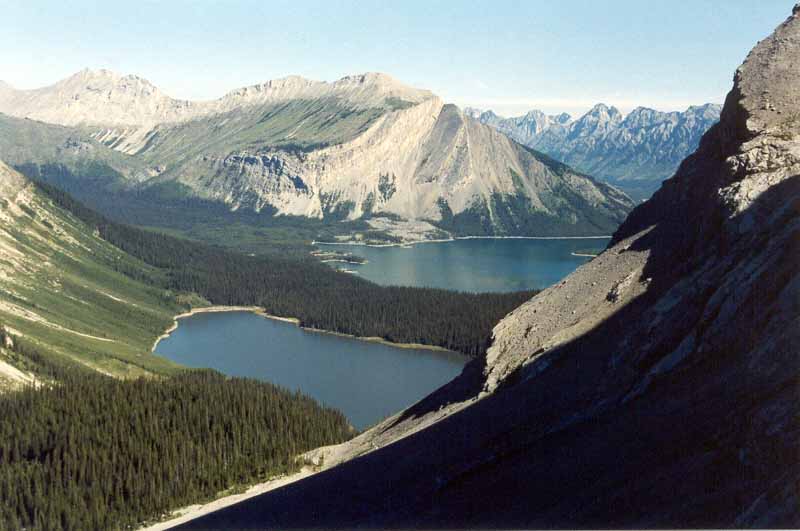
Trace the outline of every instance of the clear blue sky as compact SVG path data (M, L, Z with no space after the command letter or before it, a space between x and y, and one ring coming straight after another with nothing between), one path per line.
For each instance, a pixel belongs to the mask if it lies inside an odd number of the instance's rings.
M175 98L213 99L234 88L292 74L329 81L344 75L369 71L385 72L409 84L432 90L448 101L515 114L537 107L549 112L580 112L599 100L627 111L638 104L665 110L683 109L691 103L721 102L731 85L732 75L751 47L790 14L794 0L599 0L438 1L434 0L364 1L150 1L120 2L3 0L0 21L0 78L20 89L48 85L83 68L106 68L147 78Z

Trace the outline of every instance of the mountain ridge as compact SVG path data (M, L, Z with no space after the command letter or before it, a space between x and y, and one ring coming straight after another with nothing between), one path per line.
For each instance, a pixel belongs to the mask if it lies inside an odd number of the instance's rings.
M677 168L680 161L696 149L702 134L718 120L721 105L709 103L689 106L686 110L666 112L641 106L624 115L615 107L600 103L575 120L568 115L546 115L540 111L530 111L523 116L503 118L490 111L482 112L470 108L469 113L472 117L497 129L519 142L545 153L578 169L631 191L642 188L645 192L637 194L636 198L644 198L657 188L661 181L671 176Z
M368 73L325 83L290 77L234 91L221 99L199 104L171 100L143 79L107 72L84 71L35 97L23 94L24 105L12 105L15 96L0 96L0 110L33 119L83 125L72 128L87 157L96 155L113 169L113 186L134 191L167 189L169 193L223 204L232 211L246 210L271 216L298 216L318 220L364 221L366 229L350 236L404 242L421 234L407 225L423 226L423 238L436 240L444 235L590 236L611 234L634 203L621 192L516 143L482 124L465 119L463 112L427 91L409 88L384 74ZM0 139L0 155L21 167L44 162L60 163L51 144L35 144L35 135L45 139L53 134L16 135L15 130L34 128L35 124L5 120L11 138ZM91 125L100 114L111 125ZM35 114L26 109L44 103ZM49 149L48 157L32 157ZM101 105L85 111L100 98Z
M35 119L49 123L68 126L90 125L111 126L150 126L163 123L174 123L226 112L238 107L302 98L339 97L359 106L381 106L388 99L394 98L412 103L418 103L434 96L429 91L408 87L386 74L373 72L343 77L333 82L317 81L293 75L231 90L219 98L208 100L184 100L170 97L145 78L131 74L124 75L105 69L93 70L86 68L51 85L31 90L17 90L0 80L0 111L16 117Z

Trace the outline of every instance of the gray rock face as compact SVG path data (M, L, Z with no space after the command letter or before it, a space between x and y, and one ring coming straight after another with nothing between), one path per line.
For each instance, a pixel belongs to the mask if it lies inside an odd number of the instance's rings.
M713 104L689 107L685 112L662 112L642 107L636 108L624 118L616 108L599 104L574 122L568 115L547 116L539 111L532 111L521 117L501 118L490 111L482 112L471 109L470 116L497 129L517 141L567 163L579 170L612 182L637 181L660 181L671 176L683 159L697 148L700 138L719 118L721 106Z
M419 403L328 454L345 462L313 477L190 523L187 528L325 527L480 528L660 528L797 527L800 523L800 404L800 110L800 8L754 49L737 73L719 122L654 197L633 211L604 253L509 314L495 329L493 345L485 358L468 366L460 377ZM310 499L316 500L313 515L302 509Z

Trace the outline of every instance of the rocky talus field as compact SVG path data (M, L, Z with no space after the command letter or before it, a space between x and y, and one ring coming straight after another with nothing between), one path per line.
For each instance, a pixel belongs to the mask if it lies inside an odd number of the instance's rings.
M772 35L758 43L737 71L718 123L704 135L697 152L685 159L674 177L627 218L604 253L509 314L494 330L494 343L485 359L475 361L452 383L344 445L321 450L309 457L331 468L311 477L186 524L184 528L309 528L400 527L404 528L691 527L794 527L799 525L800 425L797 402L800 380L800 275L800 4Z

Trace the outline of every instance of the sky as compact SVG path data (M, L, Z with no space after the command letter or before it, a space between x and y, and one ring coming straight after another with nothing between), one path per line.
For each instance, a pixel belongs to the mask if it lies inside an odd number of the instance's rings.
M450 103L493 110L502 115L518 115L535 108L550 112L581 113L599 101L627 112L639 105L670 111L708 102L721 103L731 86L733 73L751 48L789 15L795 0L522 0L280 1L276 0L116 1L75 1L0 0L0 79L19 89L49 85L84 68L103 68L148 79L171 96L184 99L214 99L235 88L294 74L330 82L346 75L374 71L387 73L407 84L431 90Z

